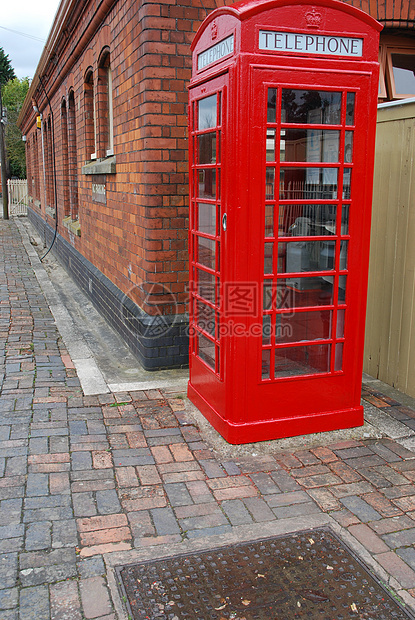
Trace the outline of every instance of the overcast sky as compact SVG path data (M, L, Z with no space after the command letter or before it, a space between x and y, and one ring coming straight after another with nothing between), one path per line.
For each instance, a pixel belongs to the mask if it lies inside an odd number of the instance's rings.
M34 74L52 25L55 14L59 5L59 0L14 0L0 0L1 4L0 17L0 45L9 56L10 62L18 78L27 77L32 78Z

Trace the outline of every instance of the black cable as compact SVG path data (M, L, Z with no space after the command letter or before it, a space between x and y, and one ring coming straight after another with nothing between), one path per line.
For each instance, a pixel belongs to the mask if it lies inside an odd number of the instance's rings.
M57 237L58 221L58 214L57 193L56 170L55 150L54 131L54 122L53 111L49 97L43 83L41 76L39 74L39 81L42 88L46 97L47 101L49 105L51 118L51 124L52 160L54 193L55 209L55 229L54 234L51 245L46 252L40 259L41 262L45 258L52 248L55 242Z

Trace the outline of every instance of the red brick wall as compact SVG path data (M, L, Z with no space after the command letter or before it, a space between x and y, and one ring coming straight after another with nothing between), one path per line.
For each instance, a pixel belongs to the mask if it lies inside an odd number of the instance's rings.
M75 43L96 10L95 1L88 4L80 21L73 26L70 40L62 39L57 65L51 65L44 85L52 92L55 133L59 232L118 287L149 314L183 313L186 309L188 272L187 255L188 180L187 173L187 86L191 73L190 43L207 12L224 2L194 0L173 0L169 2L117 2L66 76L62 70L69 56L77 53ZM106 178L106 205L92 201L92 177L81 173L87 154L84 91L84 79L87 68L92 66L96 90L100 53L106 45L109 49L113 81L114 151L116 158L116 174L108 174ZM76 116L78 196L81 237L75 237L60 223L68 212L68 181L63 150L66 143L62 136L61 109L64 100L68 111L68 98L71 88L74 92ZM45 118L49 116L49 109L40 89L37 95ZM40 195L44 203L42 159L39 163ZM48 215L44 215L53 227L55 222ZM27 132L31 139L33 128ZM98 87L97 98L102 97Z

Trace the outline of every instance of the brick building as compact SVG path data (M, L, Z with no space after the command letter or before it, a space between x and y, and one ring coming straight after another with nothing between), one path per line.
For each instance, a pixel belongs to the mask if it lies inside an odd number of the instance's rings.
M58 257L105 318L123 337L146 369L185 366L188 358L186 301L188 276L187 259L187 88L191 65L190 44L202 20L213 9L228 2L221 0L174 0L147 2L140 0L62 0L19 119L20 126L26 137L28 181L30 198L29 218ZM380 57L382 68L379 95L382 100L415 95L411 78L415 55L415 5L408 0L388 0L384 3L354 0L349 3L366 11L385 25L381 40ZM409 92L402 92L402 84L408 84Z

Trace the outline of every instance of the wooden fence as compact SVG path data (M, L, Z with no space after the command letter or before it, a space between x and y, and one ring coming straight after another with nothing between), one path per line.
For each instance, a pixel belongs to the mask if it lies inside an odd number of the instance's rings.
M9 206L9 214L12 216L27 216L28 192L27 180L12 179L7 181Z
M415 99L382 105L378 109L371 244L364 369L369 374L395 387L410 396L415 397L415 166Z

